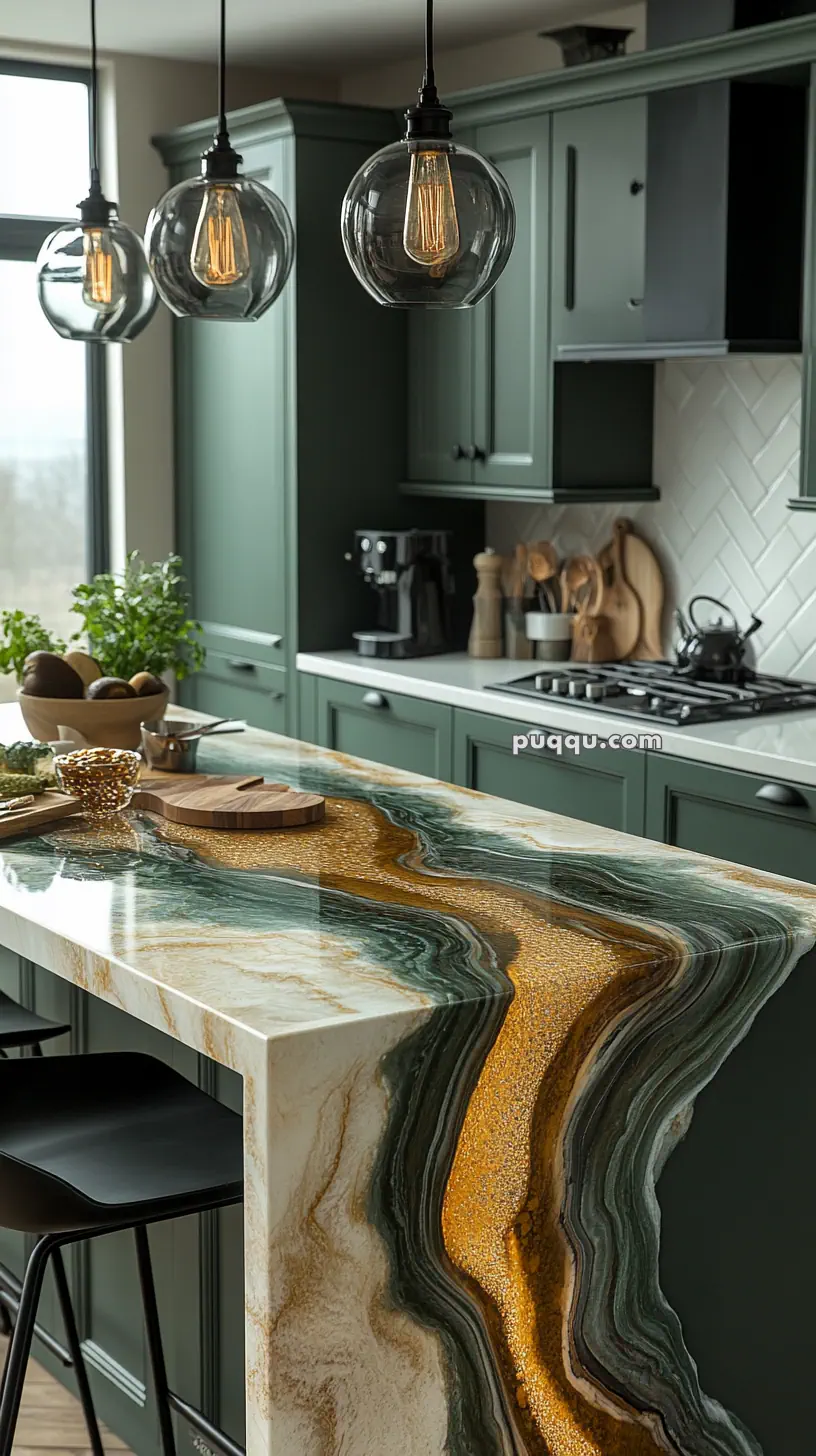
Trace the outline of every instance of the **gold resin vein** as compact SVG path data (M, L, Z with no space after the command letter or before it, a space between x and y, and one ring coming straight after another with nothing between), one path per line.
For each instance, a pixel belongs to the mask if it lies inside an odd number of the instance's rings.
M507 943L510 928L514 950L507 971L516 993L471 1097L453 1159L444 1199L442 1230L447 1253L487 1319L507 1396L534 1456L653 1456L661 1448L632 1412L599 1409L577 1385L565 1363L567 1308L572 1272L561 1228L560 1140L566 1111L582 1065L601 1033L640 996L655 993L677 964L677 947L656 932L631 932L628 945L620 945L620 925L582 908L580 928L571 924L569 909L542 896L459 875L423 871L415 834L392 825L380 811L360 801L329 799L324 824L278 833L223 833L160 822L157 832L169 843L187 846L207 862L234 869L277 871L309 876L321 885L373 901L429 909L461 919L495 942Z

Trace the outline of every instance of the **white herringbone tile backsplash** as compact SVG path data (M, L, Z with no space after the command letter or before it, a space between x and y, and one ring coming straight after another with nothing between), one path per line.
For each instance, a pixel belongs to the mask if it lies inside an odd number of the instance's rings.
M659 556L667 582L667 608L664 632L666 650L671 646L673 609L701 593L727 602L745 626L754 611L765 623L754 641L757 666L770 673L816 680L816 513L791 512L786 502L798 493L801 426L801 363L793 357L755 357L712 362L669 361L657 367L655 437L655 480L663 495L655 504L536 507L498 504L488 507L488 543L505 553L518 541L553 540L564 556L589 548L597 552L610 540L612 523L618 515L631 519Z

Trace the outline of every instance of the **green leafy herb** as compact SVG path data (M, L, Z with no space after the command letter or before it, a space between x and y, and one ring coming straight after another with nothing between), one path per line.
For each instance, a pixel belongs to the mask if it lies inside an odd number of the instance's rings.
M49 633L37 615L28 615L21 610L0 612L0 674L14 672L18 682L22 681L24 662L31 652L43 650L61 654L67 650L65 642Z
M157 675L170 669L180 680L203 666L205 653L201 640L201 625L189 617L189 599L179 557L172 554L162 562L147 564L134 552L129 555L123 575L102 574L74 589L72 610L80 616L89 644L89 650L107 675L128 680L138 672L147 671Z
M50 772L53 752L47 743L23 741L18 741L6 747L0 744L0 768L12 773L33 775L41 772L41 763L45 769L46 777Z

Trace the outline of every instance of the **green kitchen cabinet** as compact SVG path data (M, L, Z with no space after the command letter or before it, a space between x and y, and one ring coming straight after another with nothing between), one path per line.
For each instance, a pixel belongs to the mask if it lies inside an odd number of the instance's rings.
M404 313L379 307L358 283L345 258L339 227L340 206L350 179L368 157L397 134L393 115L381 109L278 100L245 109L229 117L232 140L244 159L243 170L279 193L291 214L297 241L295 268L280 297L258 321L244 325L185 319L174 321L174 352L178 547L190 580L194 616L202 622L209 661L205 676L182 683L182 701L208 711L245 716L262 727L290 730L296 725L296 697L271 686L284 671L294 676L296 652L346 645L369 611L366 590L344 559L356 529L369 522L397 527L423 525L422 512L399 495L398 486L405 469L407 329ZM205 120L154 140L175 182L198 173L200 154L210 143L215 123Z
M242 1209L158 1224L149 1230L170 1386L240 1443L244 1441L244 1406ZM160 1444L150 1379L133 1235L122 1232L72 1246L66 1252L66 1263L86 1363L99 1417L139 1456L154 1456ZM140 1051L159 1058L236 1110L242 1110L242 1080L163 1033L42 969L0 950L0 987L42 1014L71 1024L70 1045L63 1039L47 1045L46 1054ZM47 1278L39 1311L40 1325L63 1343L65 1339L53 1284ZM19 1275L30 1239L0 1235L0 1259ZM74 1390L73 1377L49 1351L35 1341L35 1356L61 1381ZM178 1417L176 1424L179 1455L203 1449L191 1429Z
M454 782L490 795L634 834L643 834L645 806L646 755L638 751L617 751L597 747L574 754L565 747L561 753L552 748L530 748L514 753L513 738L537 732L544 739L550 732L507 719L457 709L454 716Z
M254 727L280 733L287 732L287 673L284 668L274 667L245 656L208 651L205 667L190 680L187 695L188 705L219 718L232 717L244 719Z
M568 353L571 346L636 344L644 338L643 314L646 256L647 98L639 97L555 113L553 118L552 253L552 336L556 355Z
M515 202L517 229L513 253L493 293L473 310L415 309L409 319L409 481L462 486L464 493L542 489L548 477L549 435L549 324L548 320L550 117L541 115L474 128L456 137L490 159L505 177Z
M816 883L816 789L774 777L765 779L750 774L656 754L648 754L646 831L649 838L768 872Z
M446 781L452 779L453 709L445 705L400 694L319 678L317 682L317 743L333 750Z

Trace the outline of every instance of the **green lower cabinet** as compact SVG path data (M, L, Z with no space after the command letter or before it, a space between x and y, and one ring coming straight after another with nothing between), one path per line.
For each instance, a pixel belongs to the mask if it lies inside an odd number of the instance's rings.
M244 1352L242 1208L154 1225L150 1237L170 1386L240 1443L244 1441ZM156 1456L160 1440L151 1385L133 1236L125 1233L101 1237L67 1250L66 1262L89 1376L99 1416L138 1456ZM242 1110L242 1079L119 1010L0 949L0 988L50 1017L71 1023L71 1036L48 1045L54 1053L138 1051L157 1057L236 1110ZM63 1343L65 1337L51 1279L47 1280L38 1314L41 1325ZM30 1240L0 1231L0 1259L19 1276ZM37 1341L34 1356L72 1390L74 1377ZM179 1456L203 1449L187 1423L177 1419L176 1432Z
M532 730L528 724L466 711L456 711L454 723L454 778L457 783L490 795L635 834L643 833L645 802L645 753L595 748L576 754L564 750L561 754L550 748L530 749L514 753L513 738L537 731L546 738L549 729Z
M317 743L332 750L446 781L452 779L453 708L416 698L320 678L317 687Z
M287 675L286 670L240 654L231 655L208 651L204 669L182 684L181 700L189 706L220 718L232 717L246 720L253 727L279 733L287 733Z
M780 875L816 883L816 789L779 779L764 779L745 773L652 754L648 755L646 831L649 837L669 844Z

